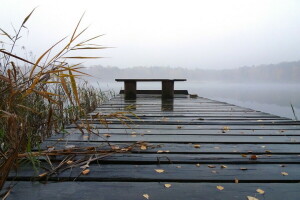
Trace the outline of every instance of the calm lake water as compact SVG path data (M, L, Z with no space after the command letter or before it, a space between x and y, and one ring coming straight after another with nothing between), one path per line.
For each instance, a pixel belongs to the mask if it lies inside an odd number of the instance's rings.
M198 94L198 96L226 102L240 106L273 114L294 119L294 115L292 111L291 104L292 104L299 120L300 116L300 84L292 84L264 83L260 84L238 83L229 83L207 82L202 82L189 81L185 82L175 82L175 89L187 89L190 94ZM123 82L98 82L102 90L107 90L111 89L118 93L120 89L123 89ZM161 89L161 84L157 82L147 83L142 82L137 84L137 89Z

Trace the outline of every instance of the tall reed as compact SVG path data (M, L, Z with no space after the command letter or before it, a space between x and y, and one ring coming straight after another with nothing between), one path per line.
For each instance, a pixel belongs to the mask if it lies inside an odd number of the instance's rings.
M104 49L106 48L96 44L91 44L94 40L100 37L100 35L80 41L78 41L87 29L78 30L83 16L80 19L70 37L63 38L48 49L36 60L32 61L16 55L14 50L26 23L34 12L34 9L23 21L21 25L13 36L6 31L0 29L0 41L3 45L0 48L0 152L0 190L4 183L11 168L15 165L16 159L19 153L30 152L33 147L51 135L55 131L59 131L64 129L65 124L74 123L81 117L86 115L86 113L91 111L105 100L105 95L98 90L85 84L78 86L78 78L82 75L87 75L80 71L81 68L80 63L72 65L68 64L70 59L94 59L100 57L73 56L69 56L70 52L80 52L86 50L95 50ZM58 49L58 45L63 47Z

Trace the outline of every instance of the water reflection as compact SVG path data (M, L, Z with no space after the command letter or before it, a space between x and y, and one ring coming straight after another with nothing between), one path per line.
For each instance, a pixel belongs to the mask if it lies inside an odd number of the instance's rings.
M161 111L173 111L174 105L174 99L161 99Z

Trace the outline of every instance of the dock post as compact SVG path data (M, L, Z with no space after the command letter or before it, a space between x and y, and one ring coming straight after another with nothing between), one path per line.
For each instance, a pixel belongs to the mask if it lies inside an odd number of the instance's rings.
M131 81L126 81L124 82L125 88L124 87L125 99L127 100L136 99L136 81L135 81L129 80Z
M172 80L166 80L162 81L162 98L165 99L170 99L174 98L174 81Z

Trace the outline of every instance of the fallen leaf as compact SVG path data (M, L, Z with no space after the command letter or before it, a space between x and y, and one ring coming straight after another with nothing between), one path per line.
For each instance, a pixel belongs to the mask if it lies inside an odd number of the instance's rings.
M109 134L103 134L104 137L111 137L111 135Z
M252 155L250 158L250 160L257 160L258 157L256 155Z
M289 174L286 172L282 172L280 173L284 176L287 176Z
M221 165L221 169L222 167L223 169L228 167L225 165Z
M240 168L240 170L247 170L247 168Z
M198 163L195 165L198 167L200 167L200 164Z
M257 120L258 122L262 122L264 120Z
M267 153L271 153L271 151L269 150L264 151Z
M208 165L209 168L216 168L216 166L214 165Z
M257 189L256 191L260 194L264 194L265 192L265 191L261 189Z
M90 137L88 136L83 136L83 139L86 140Z
M111 148L113 150L119 150L120 148L120 147L116 145L112 145Z
M171 186L171 184L165 184L163 185L167 188L170 188Z
M247 154L241 154L242 157L247 157Z
M247 196L247 199L250 200L260 200L256 198L251 196Z
M143 150L147 150L147 146L145 145L141 145L140 149Z
M138 132L131 132L131 134L136 134Z
M49 173L46 172L41 174L40 173L39 177L43 177L47 175Z
M157 153L163 153L163 150L158 150Z
M229 131L230 129L230 127L226 126L225 126L221 129L224 131Z
M82 171L82 174L85 175L89 173L91 171L88 169L86 169Z
M70 149L75 148L75 145L67 145L66 144L65 149Z
M217 186L217 189L221 191L225 189L224 188L223 186Z
M73 164L73 161L69 160L65 163L67 163L69 165Z
M146 131L149 133L152 131L148 130Z
M236 184L239 183L239 181L236 177L234 181Z
M213 147L216 149L220 149L220 147L216 146L217 147Z
M200 144L196 144L195 143L194 148L200 148L201 145Z
M213 172L211 173L217 174L217 171L214 170L210 172Z
M267 147L263 145L264 146L260 146L263 148Z
M261 136L257 138L262 139L264 138Z
M138 135L131 135L131 137L136 137Z
M149 199L150 196L147 194L143 194L143 197L147 199Z
M154 170L158 173L163 173L165 171L162 169L156 169Z
M50 152L54 150L56 148L53 146L48 146L47 149L48 152Z
M181 129L183 127L181 126L177 126L177 129Z
M181 166L176 166L176 168L181 168Z

